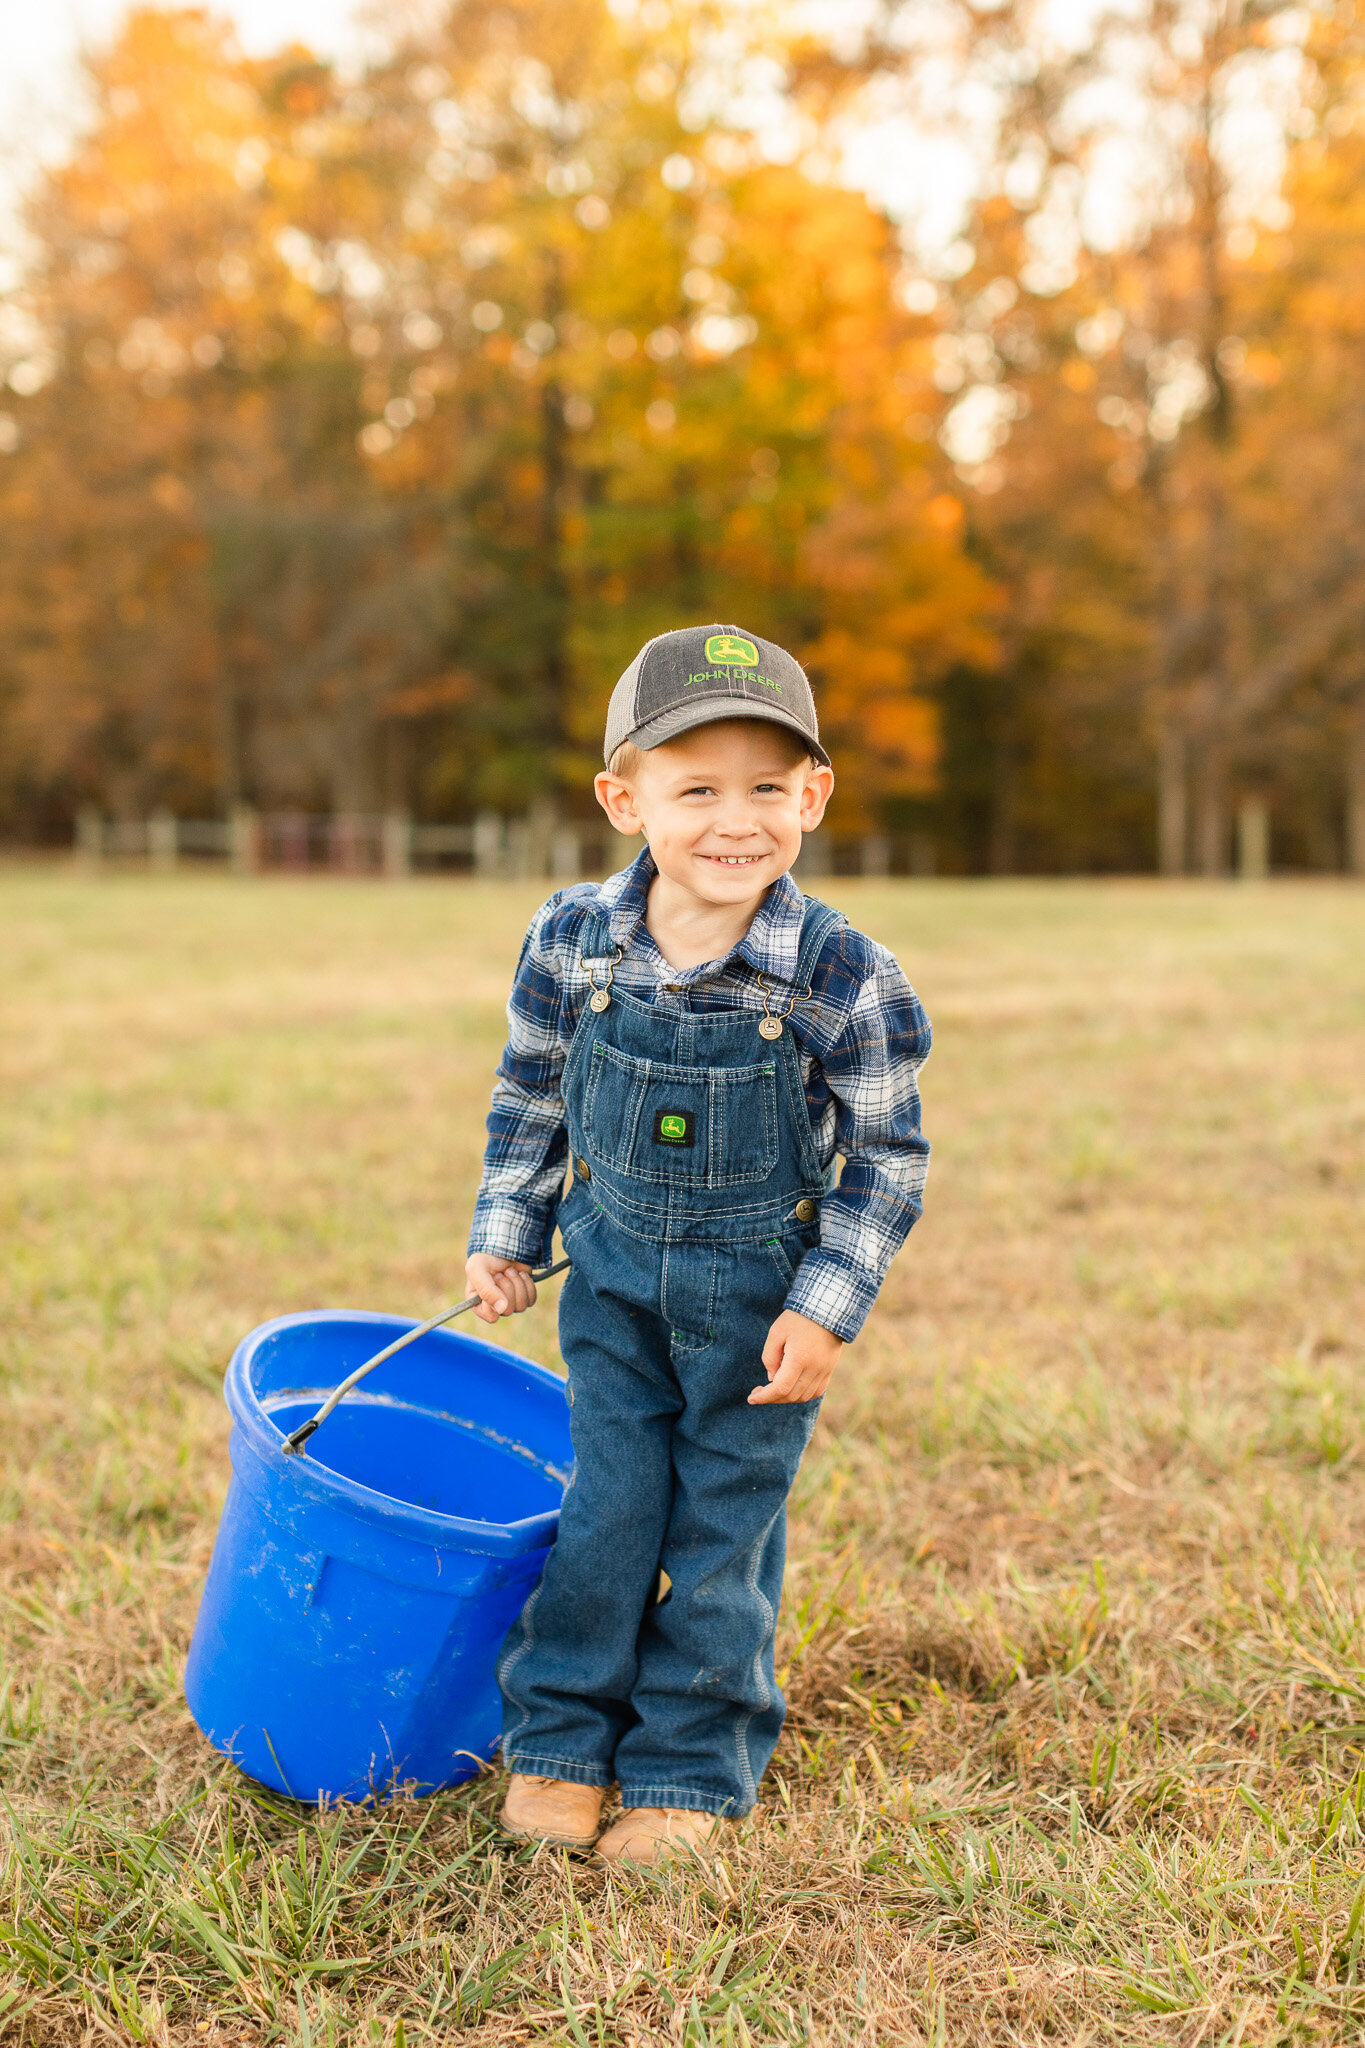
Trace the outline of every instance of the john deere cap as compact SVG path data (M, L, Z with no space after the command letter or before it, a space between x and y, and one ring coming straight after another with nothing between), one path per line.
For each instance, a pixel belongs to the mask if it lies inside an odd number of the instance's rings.
M608 707L604 753L608 766L617 749L628 740L644 752L706 723L735 718L752 718L783 725L801 736L818 762L831 765L820 743L814 702L807 678L795 659L775 644L731 626L711 625L673 630L648 642L618 681Z

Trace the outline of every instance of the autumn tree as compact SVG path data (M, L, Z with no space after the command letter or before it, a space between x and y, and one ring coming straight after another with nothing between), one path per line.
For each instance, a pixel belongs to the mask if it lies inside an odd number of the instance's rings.
M961 553L960 516L931 445L905 428L933 404L925 332L898 296L904 257L888 221L857 194L767 160L719 85L721 13L705 4L674 6L661 26L591 0L467 0L348 87L301 50L252 64L203 11L137 12L94 72L97 115L78 152L37 195L28 303L51 372L17 412L13 508L59 495L58 519L11 563L3 598L19 629L6 738L14 761L129 810L215 783L220 798L358 807L405 799L439 809L565 801L586 790L604 692L641 637L691 616L730 614L789 640L811 661L847 748L846 815L870 817L932 775L936 741L927 683L950 662L987 649L987 582Z
M947 47L941 16L892 5L877 12L863 48L807 61L810 88L844 123L890 82L913 99L918 75L931 76L950 110L972 108L978 129L979 195L944 278L940 381L953 400L942 435L968 485L971 544L1008 593L1000 664L958 675L945 730L968 730L975 762L948 764L957 794L979 769L988 864L1075 855L1064 825L1088 809L1079 837L1097 854L1114 819L1135 816L1134 746L1151 749L1161 865L1222 873L1230 858L1232 802L1288 786L1269 764L1307 657L1302 620L1268 594L1281 582L1274 537L1290 502L1271 446L1292 465L1292 444L1264 403L1279 360L1256 341L1295 233L1272 177L1277 141L1304 118L1299 13L1239 0L1198 10L1167 0L1095 19L1083 39L1061 42L1030 2L957 12Z
M1359 257L1365 218L1365 20L1356 6L1314 15L1306 44L1302 105L1284 182L1285 218L1258 238L1250 259L1256 288L1239 371L1254 395L1252 422L1265 488L1258 560L1264 655L1246 685L1252 709L1277 742L1276 759L1257 764L1266 783L1286 776L1302 785L1306 831L1302 857L1315 866L1345 865L1365 875L1365 421L1365 286Z
M849 734L851 816L931 773L935 734L925 681L955 655L982 644L983 579L963 560L953 522L930 516L935 469L904 424L930 401L924 337L896 297L902 257L889 223L858 196L765 161L751 134L704 109L715 100L715 10L675 7L665 30L622 19L590 0L569 8L522 0L515 7L466 4L451 16L448 38L399 55L387 76L394 107L406 106L405 157L423 164L403 216L433 329L444 328L429 365L448 385L433 422L404 428L414 465L430 458L455 479L496 568L482 671L502 667L504 713L489 768L585 788L606 693L642 638L698 614L748 619L793 642L827 687L829 715ZM399 463L375 422L379 467ZM401 391L385 416L400 421L411 402Z
M798 9L729 9L718 0L469 0L402 33L361 79L344 81L302 49L248 62L208 13L140 9L94 68L90 130L37 191L1 432L0 749L13 806L263 804L352 810L403 802L433 814L585 806L606 690L642 638L689 617L728 616L784 638L810 664L843 768L835 823L932 827L950 866L1228 866L1233 818L1276 813L1279 846L1311 865L1365 859L1365 728L1360 675L1359 30L1356 12L1150 0L1059 42L1035 0L923 13L892 0L828 42ZM932 90L950 122L973 121L979 185L956 243L933 249L854 188L846 147L872 111L933 123ZM758 54L788 126L784 150L732 83Z

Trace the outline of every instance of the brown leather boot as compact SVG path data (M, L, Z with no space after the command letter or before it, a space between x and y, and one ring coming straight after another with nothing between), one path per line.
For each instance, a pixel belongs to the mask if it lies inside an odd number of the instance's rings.
M721 1825L717 1816L706 1812L663 1808L626 1808L597 1843L597 1853L604 1861L646 1866L665 1860L714 1850Z
M597 1836L605 1793L603 1788L529 1774L512 1773L500 1817L501 1828L509 1835L574 1848L590 1848Z

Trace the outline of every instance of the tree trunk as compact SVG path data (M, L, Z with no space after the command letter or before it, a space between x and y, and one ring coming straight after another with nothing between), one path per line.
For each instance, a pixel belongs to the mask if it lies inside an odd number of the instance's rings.
M243 798L243 782L237 694L230 674L220 673L214 699L217 782L219 801L226 814Z
M1228 871L1229 833L1226 794L1226 768L1221 744L1216 741L1209 744L1201 765L1196 812L1196 840L1199 871L1207 877L1222 877Z
M1001 743L996 755L989 840L987 851L988 871L994 875L1009 875L1016 871L1018 861L1017 796L1018 774L1012 747L1007 743Z
M1159 868L1162 875L1175 876L1186 873L1188 832L1186 747L1184 736L1172 723L1162 726L1158 742L1157 775L1157 823Z
M382 774L381 783L385 811L393 813L404 812L411 801L414 757L414 736L412 722L391 717L385 721L381 735Z
M1264 880L1269 872L1269 813L1265 800L1259 796L1245 797L1239 805L1237 824L1238 857L1237 868L1239 879L1246 881Z
M346 679L324 728L328 745L330 794L333 810L341 816L372 812L376 807L377 737L372 707L376 691L370 675L352 675Z

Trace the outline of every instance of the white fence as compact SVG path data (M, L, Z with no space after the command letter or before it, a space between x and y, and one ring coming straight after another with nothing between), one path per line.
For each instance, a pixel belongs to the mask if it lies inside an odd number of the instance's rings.
M225 820L182 819L163 809L142 820L110 820L86 806L76 819L75 852L90 867L106 861L142 861L165 872L183 863L223 862L239 873L327 871L338 874L402 877L415 872L444 872L493 879L547 879L565 882L612 873L633 860L642 842L623 838L606 826L562 821L543 809L510 819L486 810L468 824L418 823L406 813L318 815L292 811L264 812L237 806ZM821 830L806 839L795 872L806 880L828 875L932 875L933 845L924 838L834 834Z

